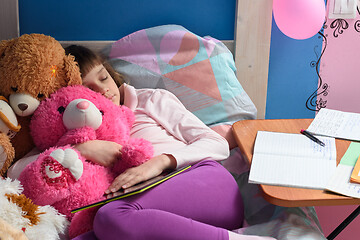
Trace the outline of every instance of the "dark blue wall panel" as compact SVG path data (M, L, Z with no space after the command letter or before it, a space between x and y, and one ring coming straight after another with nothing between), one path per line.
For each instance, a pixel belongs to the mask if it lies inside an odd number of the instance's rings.
M64 0L60 1L50 0L19 0L20 28L20 33L41 33L52 36L58 40L116 40L128 34L141 29L166 24L177 24L182 25L191 31L201 36L209 35L220 40L230 40L234 39L234 24L236 0L120 0Z

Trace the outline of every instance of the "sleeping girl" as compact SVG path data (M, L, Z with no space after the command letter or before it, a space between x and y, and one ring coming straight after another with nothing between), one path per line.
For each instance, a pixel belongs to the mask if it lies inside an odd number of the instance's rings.
M136 117L135 123L131 132L131 136L144 138L153 144L155 152L154 157L141 165L127 170L116 178L106 191L106 193L116 192L120 189L126 189L136 184L157 176L165 170L178 168L191 164L190 169L141 194L111 202L100 208L96 215L94 222L94 230L79 236L75 239L145 239L149 240L192 239L250 239L272 239L274 238L242 235L230 231L241 227L243 220L244 213L242 197L235 181L231 174L217 162L229 157L229 147L227 141L208 127L185 108L179 100L170 92L160 89L136 89L129 85L125 84L122 80L101 57L87 48L72 45L65 50L74 56L79 65L84 86L101 93L117 105L123 104L133 110ZM77 145L76 148L88 159L101 165L108 166L112 165L121 150L122 146L113 142L95 140Z

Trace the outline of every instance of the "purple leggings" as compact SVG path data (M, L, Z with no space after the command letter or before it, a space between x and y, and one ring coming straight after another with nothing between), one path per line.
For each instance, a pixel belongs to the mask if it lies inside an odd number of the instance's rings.
M127 198L111 202L100 208L97 213L94 222L94 230L77 237L77 240L88 239L121 239L172 240L197 239L201 240L205 239L228 240L228 234L226 229L235 229L241 227L243 219L243 201L236 182L229 172L217 162L207 160L198 163L188 170L143 193Z

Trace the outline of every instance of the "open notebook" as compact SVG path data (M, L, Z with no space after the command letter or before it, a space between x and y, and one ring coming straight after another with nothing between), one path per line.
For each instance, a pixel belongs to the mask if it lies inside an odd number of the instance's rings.
M327 137L319 137L319 139L325 143L325 146L321 146L303 135L299 134L259 131L256 138L253 157L250 170L249 181L251 183L275 185L296 187L320 189L325 189L327 183L336 168L336 152L335 139Z
M144 182L138 184L125 190L119 190L118 192L112 193L105 195L106 199L92 203L93 204L86 205L76 209L72 209L71 213L75 213L80 211L83 210L98 206L104 205L110 202L120 199L135 195L143 192L151 188L156 186L169 179L190 168L191 168L191 165L189 165L176 170L169 173L170 172L165 172L162 174L154 178L148 180Z

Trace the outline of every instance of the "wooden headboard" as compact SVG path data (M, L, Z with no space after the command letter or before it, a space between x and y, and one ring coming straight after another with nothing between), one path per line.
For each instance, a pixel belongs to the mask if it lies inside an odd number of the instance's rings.
M257 118L261 119L265 119L266 101L269 58L272 15L272 0L237 0L235 15L235 33L234 40L228 40L222 41L229 49L233 53L237 70L237 76L239 81L254 103L258 111ZM113 43L113 41L61 41L64 47L72 44L76 44L85 46L96 51L101 51L107 46Z
M272 20L272 6L273 0L237 0L235 23L235 51L234 53L235 63L237 70L237 77L241 84L256 106L258 111L257 118L261 119L265 119L267 90L268 76L269 60Z

